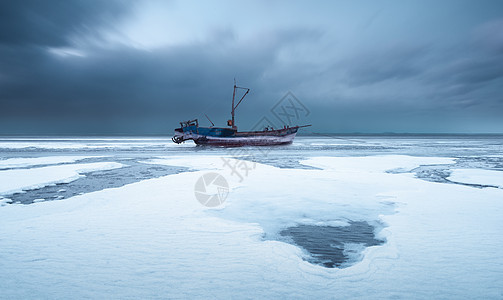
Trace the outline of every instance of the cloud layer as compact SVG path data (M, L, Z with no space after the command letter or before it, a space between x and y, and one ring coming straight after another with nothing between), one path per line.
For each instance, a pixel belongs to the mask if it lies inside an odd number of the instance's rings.
M271 117L270 109L290 90L310 111L310 116L296 120L300 123L313 123L314 132L469 132L503 133L503 3L489 1L475 12L471 3L458 1L397 3L384 1L369 2L326 2L314 7L302 2L277 2L273 5L257 2L246 10L235 12L244 18L229 17L229 7L239 9L239 4L223 2L206 8L192 2L120 1L55 1L45 2L24 0L0 3L0 134L169 134L180 120L209 115L217 125L223 125L229 116L233 79L237 78L239 84L252 88L252 92L241 106L237 116L240 128L249 129L263 116Z

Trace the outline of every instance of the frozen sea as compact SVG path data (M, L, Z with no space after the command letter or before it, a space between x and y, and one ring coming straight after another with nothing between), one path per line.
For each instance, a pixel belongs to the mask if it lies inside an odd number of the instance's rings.
M386 298L503 299L503 244L503 136L319 136L298 136L292 145L271 147L216 148L196 146L192 142L176 145L168 138L130 137L0 137L0 299L93 299L238 298L265 299L276 298L311 299Z

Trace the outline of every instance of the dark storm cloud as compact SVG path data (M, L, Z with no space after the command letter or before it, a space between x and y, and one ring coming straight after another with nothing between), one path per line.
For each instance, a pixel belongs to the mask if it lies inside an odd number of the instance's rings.
M413 42L397 44L369 49L364 49L346 56L346 59L333 65L327 77L338 78L339 82L344 82L347 88L352 91L350 101L365 99L370 106L376 100L382 101L378 104L388 108L399 107L408 102L410 103L409 109L416 109L421 108L425 113L434 114L436 109L455 109L470 106L484 106L489 111L503 113L502 83L503 79L503 51L500 43L495 41L493 35L501 35L482 33L478 28L475 34L467 33L466 39L453 43L426 43L420 44ZM495 22L499 27L499 32L503 32L503 22ZM492 39L482 42L481 34ZM492 33L496 32L494 23L491 27ZM394 103L389 102L394 99L401 100ZM376 89L380 93L373 94ZM389 92L381 94L384 90Z
M355 55L341 64L334 67L338 68L342 68L346 70L346 77L348 84L358 86L362 85L375 84L386 80L395 79L401 80L415 77L421 75L426 71L424 65L428 52L428 46L397 46L385 49L369 49L369 51Z
M233 46L231 50L240 56L230 56L228 52L215 51L224 40L229 38L229 34L216 34L213 40L196 45L162 48L150 51L119 45L112 48L89 47L85 49L86 57L62 57L34 47L26 47L21 51L5 46L1 52L13 58L2 61L2 68L14 71L4 80L0 80L1 109L4 122L4 133L26 131L25 123L32 127L34 121L51 126L49 130L54 133L73 133L82 134L91 133L114 134L166 133L181 120L202 116L206 113L222 126L229 116L233 77L254 87L261 86L260 79L264 70L275 61L276 52L298 40L312 39L313 30L283 30L262 35L268 42L254 45ZM31 128L31 132L42 133L46 128L42 127ZM256 101L260 102L260 93L253 93ZM265 110L273 105L265 99ZM253 111L254 107L250 105L249 110Z
M71 35L84 31L92 31L111 22L120 15L127 11L128 1L109 0L103 1L69 0L52 0L48 1L30 0L23 0L19 1L0 1L0 42L4 45L32 45L55 46L63 46L68 45Z
M114 1L58 0L49 1L24 0L20 1L0 1L0 134L31 134L70 133L78 126L72 126L72 121L81 118L81 124L92 122L92 116L86 116L81 109L82 104L71 101L75 94L81 92L76 86L83 86L79 79L86 79L84 74L79 78L75 75L76 69L72 69L72 65L78 65L78 62L65 63L48 52L49 47L63 47L72 45L74 36L83 34L99 38L99 32L128 12L131 1ZM99 133L99 127L94 132Z
M503 83L503 52L492 45L488 47L476 39L472 39L463 44L458 45L449 51L441 52L442 56L438 57L430 67L423 79L423 81L431 86L432 93L436 93L436 97L432 95L433 98L441 98L453 107L458 105L462 107L473 106L484 106L488 110L498 110L503 113L503 98L501 95L501 87Z
M233 27L225 27L207 31L203 39L146 49L133 43L107 41L104 33L118 30L113 26L134 13L135 6L123 1L29 1L0 2L0 134L169 134L179 121L197 117L205 123L204 114L208 114L217 125L223 125L229 116L233 78L237 78L239 84L251 87L252 91L238 112L238 124L243 128L250 128L263 116L269 116L270 110L287 91L292 91L311 111L311 119L298 121L314 123L313 131L337 132L503 132L503 124L500 117L503 112L503 21L499 19L484 19L445 39L390 38L386 30L371 34L373 41L346 40L331 32L330 26L278 26L259 30L245 37ZM383 22L388 10L380 6L354 30L370 30ZM420 28L423 36L435 29L435 24L425 24L430 28Z

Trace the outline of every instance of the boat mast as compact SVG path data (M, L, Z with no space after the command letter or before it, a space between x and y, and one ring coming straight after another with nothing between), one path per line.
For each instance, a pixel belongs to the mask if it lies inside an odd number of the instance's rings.
M233 129L237 129L237 126L235 126L235 110L249 92L251 90L248 88L240 87L236 86L236 83L234 79L234 85L232 103L232 108L231 113L232 119L228 125L231 126L232 126ZM246 90L246 91L242 97L236 105L234 105L235 101L236 88L237 89L241 89Z
M236 129L235 122L235 110L234 103L235 99L236 83L235 78L234 81L233 94L232 103L232 107L231 114L232 118L231 125L233 129Z

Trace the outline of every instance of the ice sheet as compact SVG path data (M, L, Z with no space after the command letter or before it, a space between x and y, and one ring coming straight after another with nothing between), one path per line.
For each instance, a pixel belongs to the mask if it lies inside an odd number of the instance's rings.
M194 146L193 145L187 144L178 145L173 143L169 138L99 138L95 137L89 138L52 138L38 138L34 139L24 138L0 138L0 150L5 149L17 150L30 149L70 150L99 150L114 149L116 150L150 148L165 148Z
M88 158L98 157L100 156L52 156L48 157L43 157L21 158L12 158L0 160L0 169L11 168L29 167L34 166L55 164L68 163L76 162L76 161Z
M384 172L388 170L394 169L411 170L421 165L442 164L452 164L455 162L455 158L425 157L418 157L402 155L388 155L384 156L379 156L357 157L350 158L342 157L317 157L302 161L301 163L311 166L320 168L336 170L343 172Z
M448 178L449 181L471 184L496 186L503 189L503 171L488 170L476 169L454 169L451 174Z
M319 170L282 169L257 163L242 181L217 157L186 156L174 158L157 159L155 163L200 167L201 171L188 172L145 181L118 188L91 193L60 201L44 202L26 206L10 205L0 207L0 247L2 251L0 263L0 288L5 298L27 298L34 295L44 298L182 298L268 298L339 299L358 298L374 299L393 298L417 299L434 298L501 298L503 259L498 254L502 248L501 223L503 191L498 189L476 189L464 186L423 181L410 173L392 174L384 171L396 168L410 169L422 164L450 163L451 159L400 156L352 157L348 158L326 157L307 159L303 163L323 168ZM314 224L343 223L348 220L379 221L387 225L379 234L387 239L386 245L365 248L361 262L345 269L327 269L303 260L304 252L298 247L282 242L264 238L264 234L293 223ZM222 208L210 209L203 206L194 198L194 185L198 178L209 170L224 175L232 189Z
M67 183L77 179L83 176L82 173L119 168L123 167L125 165L115 162L97 162L99 163L74 164L26 169L17 169L0 171L0 194L7 195L25 190L38 188L59 183Z
M199 155L189 158L186 156L178 155L176 156L161 156L154 158L140 161L141 163L152 164L158 164L163 165L185 167L189 168L193 170L212 170L223 169L226 160L230 159L234 160L231 156L227 155Z

